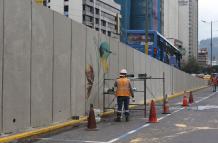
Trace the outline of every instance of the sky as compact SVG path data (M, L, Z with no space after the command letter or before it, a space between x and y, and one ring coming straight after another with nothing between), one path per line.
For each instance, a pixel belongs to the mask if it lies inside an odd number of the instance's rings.
M213 37L218 37L218 0L199 0L199 41L205 39L210 38L211 28L210 23L203 23L202 20L210 22L210 21L214 21L213 24Z

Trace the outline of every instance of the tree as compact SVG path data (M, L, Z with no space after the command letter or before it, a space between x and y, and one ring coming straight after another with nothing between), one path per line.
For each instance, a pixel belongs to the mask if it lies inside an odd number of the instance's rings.
M196 59L192 56L192 57L189 58L188 62L187 62L183 64L181 69L186 72L189 73L201 73L203 68L200 66Z

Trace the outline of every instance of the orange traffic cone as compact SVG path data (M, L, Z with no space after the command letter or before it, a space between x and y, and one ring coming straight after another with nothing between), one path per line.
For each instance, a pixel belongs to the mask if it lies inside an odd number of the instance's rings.
M192 92L191 90L190 92L189 95L190 93L189 98L189 102L190 104L194 103Z
M183 98L183 102L182 106L186 107L187 105L188 107L188 101L186 96L185 94Z
M150 110L149 121L147 122L152 123L157 123L156 109L154 101L153 100L151 101Z
M94 109L93 108L93 104L90 104L90 109L88 119L87 130L92 131L97 130L96 122L95 117Z
M163 113L161 114L170 114L168 100L166 99L164 99L163 104Z

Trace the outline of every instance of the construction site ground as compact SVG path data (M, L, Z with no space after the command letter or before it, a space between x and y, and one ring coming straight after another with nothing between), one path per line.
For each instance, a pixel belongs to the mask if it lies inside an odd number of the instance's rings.
M69 127L65 129L48 134L23 141L24 142L47 143L112 143L116 142L123 143L176 143L206 143L217 143L218 125L218 92L212 92L211 86L210 87L194 92L193 91L194 103L185 108L181 106L183 98L183 96L177 97L173 99L169 100L170 110L171 114L162 114L162 108L161 103L156 103L157 115L158 119L158 123L148 123L149 111L150 107L147 105L147 116L148 117L144 118L144 110L131 110L130 113L131 114L129 123L124 120L121 122L114 122L115 115L113 115L102 118L101 122L97 124L98 130L94 131L86 131L86 123L81 124L77 126Z

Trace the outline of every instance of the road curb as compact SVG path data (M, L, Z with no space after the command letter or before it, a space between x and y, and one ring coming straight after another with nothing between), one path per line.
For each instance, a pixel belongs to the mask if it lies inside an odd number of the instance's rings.
M44 134L55 131L56 130L61 129L66 127L75 125L81 123L85 121L87 121L87 117L82 117L81 119L77 120L73 120L62 123L60 123L46 127L38 129L34 129L34 130L21 133L16 134L14 135L10 135L5 137L1 137L0 140L1 143L9 142L11 141L23 139L35 136ZM184 90L183 92L176 93L169 96L168 98L171 99L178 97L184 94ZM105 116L113 114L114 112L115 111L111 110L100 114L101 116ZM202 86L202 87L189 90L190 91L195 91L209 87L210 86ZM163 101L163 98L159 98L154 101L157 102ZM132 108L137 107L136 105L133 105L129 107ZM146 103L149 104L149 102Z

